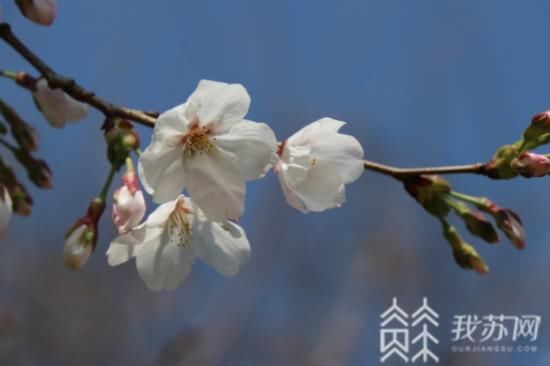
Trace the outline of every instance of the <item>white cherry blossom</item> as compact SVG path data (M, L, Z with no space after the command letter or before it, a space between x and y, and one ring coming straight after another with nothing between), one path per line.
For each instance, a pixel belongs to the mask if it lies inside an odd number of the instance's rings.
M142 183L146 191L151 194L156 202L160 203L175 199L185 187L190 196L209 218L215 221L222 221L240 218L244 209L245 181L257 179L265 175L277 160L276 150L277 144L274 133L266 124L249 121L244 119L250 104L250 98L243 85L202 80L186 102L160 115L156 122L151 143L140 157L139 172Z
M119 236L112 241L107 252L108 262L112 267L125 262L135 257L138 273L151 290L174 289L190 274L194 260L198 257L221 273L227 276L234 276L239 270L240 266L247 262L250 254L250 246L244 230L239 226L231 222L221 223L210 221L199 207L190 199L182 195L172 201L162 204L152 213L148 217L146 221L126 234Z
M275 170L278 175L286 200L293 207L305 213L312 211L319 212L331 208L340 206L345 200L345 185L358 179L364 170L363 157L363 149L356 138L337 132L346 123L329 118L323 118L308 125L280 144L278 153L280 158Z
M47 120L53 127L60 128L64 127L67 122L75 122L84 118L88 112L88 106L74 99L60 89L51 89L45 79L40 79L36 84L33 96L37 106Z

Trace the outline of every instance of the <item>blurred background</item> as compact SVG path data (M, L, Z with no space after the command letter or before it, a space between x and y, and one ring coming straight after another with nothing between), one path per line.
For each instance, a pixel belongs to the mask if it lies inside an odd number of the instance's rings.
M347 189L347 203L341 208L306 216L287 206L274 174L249 184L245 216L241 219L253 247L251 260L235 278L225 278L198 261L191 275L177 291L152 292L140 281L133 262L111 269L103 256L115 232L106 213L97 250L87 266L76 273L63 268L62 251L64 233L100 189L108 170L99 113L93 111L85 121L54 131L37 112L28 93L6 80L0 80L0 94L40 131L40 156L49 162L55 178L53 191L30 190L35 200L34 214L26 220L15 216L6 239L0 243L0 365L378 365L380 317L395 295L406 310L417 309L425 295L440 314L439 343L434 349L443 365L549 365L550 273L550 179L494 181L475 176L449 176L456 191L488 196L503 206L515 209L524 219L528 237L528 247L520 253L505 240L493 247L466 235L492 269L485 277L455 266L448 245L441 237L439 223L407 196L397 182L369 171ZM248 118L269 123L281 140L311 121L327 115L348 122L343 131L360 139L368 159L403 167L472 163L487 160L498 146L517 140L532 114L550 107L550 3L544 0L523 2L483 1L305 1L205 0L59 1L57 21L49 29L34 25L21 16L12 1L0 0L4 17L23 40L56 69L116 103L148 110L165 110L184 101L202 78L244 84L253 98ZM454 314L491 314L539 314L543 319L536 353L451 353L451 323ZM0 68L33 71L12 50L0 43ZM140 127L144 147L148 144L151 131ZM404 364L394 357L386 365Z

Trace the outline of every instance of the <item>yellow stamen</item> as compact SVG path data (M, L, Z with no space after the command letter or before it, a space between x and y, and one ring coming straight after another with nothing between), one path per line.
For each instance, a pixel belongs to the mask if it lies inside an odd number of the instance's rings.
M192 157L196 154L209 153L215 150L215 146L212 142L209 136L209 129L202 127L193 127L183 138L182 142L184 143L184 155L187 157Z
M170 215L168 219L166 229L169 236L171 242L173 242L178 246L187 246L191 238L191 224L187 216L189 210L184 207L182 200L179 200L174 210Z

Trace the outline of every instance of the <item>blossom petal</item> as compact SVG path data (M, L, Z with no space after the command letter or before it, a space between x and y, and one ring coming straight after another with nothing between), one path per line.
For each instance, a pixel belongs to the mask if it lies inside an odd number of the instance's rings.
M151 290L171 289L176 288L191 272L192 266L195 256L190 248L170 244L169 241L162 239L164 235L162 235L155 240L151 241L142 247L136 259L136 265L140 276Z
M51 89L45 79L40 79L36 84L36 91L33 92L33 97L37 106L52 127L61 128L68 122L75 122L84 118L88 112L88 106L74 99L60 89Z
M229 128L234 124L242 120L248 111L250 104L250 97L244 87L240 84L230 84L206 80L201 80L193 94L189 97L188 102L197 106L199 120L202 125L209 125L216 128L217 130L224 131Z
M187 182L187 189L191 198L205 213L210 220L222 222L231 219L236 219L240 217L244 210L245 185L241 173L238 159L235 155L218 148L210 153L197 155L190 159L185 159L185 168L188 173Z
M155 142L161 144L165 144L167 139L171 139L174 135L176 136L185 134L190 124L196 116L196 108L188 103L184 103L168 110L159 115L155 123L153 137Z
M287 145L284 150L283 154L283 158L280 165L280 170L284 171L285 182L290 186L294 187L296 186L307 178L309 170L312 164L311 149L309 146L303 146L299 145L295 146L291 145Z
M308 211L304 203L292 190L287 183L285 179L285 175L280 171L278 173L278 177L286 200L289 205L297 209L303 213L307 213Z
M268 125L245 120L234 124L226 134L214 136L217 145L223 149L236 155L239 160L241 167L241 171L245 180L253 180L263 177L267 172L277 161L277 141L274 133Z
M160 151L155 149L152 144L140 155L138 166L138 171L141 182L145 190L150 194L155 194L155 192L161 184L167 184L172 194L174 182L164 182L167 174L171 178L176 178L177 183L183 183L183 169L182 165L183 157L183 153L181 149L175 148L167 149ZM183 188L183 184L178 190L181 191ZM178 164L181 175L181 177L178 172Z
M289 138L287 140L288 143L297 145L309 143L311 135L321 132L333 133L337 133L341 127L345 125L345 122L326 117L319 120L313 122L307 125L298 131Z
M345 188L340 179L334 172L332 165L321 162L311 168L308 175L308 179L305 180L297 186L291 188L295 195L301 200L308 211L320 212L330 208L339 207L345 200Z
M223 224L195 218L193 222L193 250L203 261L212 266L220 273L227 276L233 276L238 273L240 266L247 262L250 256L250 245L243 229L239 226L230 222L223 223Z
M147 226L151 227L160 226L164 226L165 223L174 210L180 198L179 197L175 199L162 204L155 209L148 217L146 221Z
M339 176L343 184L351 183L360 177L364 171L363 150L358 140L352 136L343 134L323 133L314 134L310 144L312 157L318 162L324 162L332 170L332 174Z
M177 198L182 192L186 184L185 171L180 160L175 160L166 168L153 193L153 201L157 203L163 203Z
M138 255L141 248L147 243L161 236L163 228L152 228L148 227L144 224L141 224L128 233L116 237L111 243L106 253L109 265L114 266L121 264Z

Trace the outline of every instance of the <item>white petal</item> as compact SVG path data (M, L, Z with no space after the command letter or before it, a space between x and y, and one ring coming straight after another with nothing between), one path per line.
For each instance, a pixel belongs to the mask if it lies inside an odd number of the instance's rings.
M183 104L167 111L160 115L155 124L152 139L150 144L141 155L139 161L138 170L140 178L145 189L149 194L154 194L158 187L165 179L164 175L167 169L171 179L175 177L178 182L182 182L183 169L179 173L177 167L172 165L178 162L181 166L183 158L183 151L182 138L186 132L189 119L187 115L189 111L187 104ZM168 190L173 190L172 182L163 182L169 185ZM178 195L183 188L183 184L179 189ZM163 195L162 191L159 195Z
M166 139L171 139L175 135L184 135L190 124L196 116L196 109L188 103L184 103L162 113L157 119L155 123L153 135L158 143L163 144L167 143Z
M153 193L153 198L154 202L159 203L167 202L176 198L181 194L186 184L185 173L181 160L179 159L172 162L163 172Z
M334 172L331 165L327 165L320 162L310 169L307 179L295 187L291 187L292 192L301 200L308 211L320 212L330 208L339 207L345 200L345 188L340 179Z
M149 288L153 290L170 289L174 289L190 274L195 256L190 248L180 246L172 245L163 240L164 235L155 240L151 241L142 247L136 259L136 263L139 274Z
M157 189L162 183L166 179L165 174L172 178L175 176L178 183L183 183L183 150L177 147L158 149L152 144L140 155L138 166L138 171L141 182L145 190L150 194L154 194ZM181 179L178 179L178 163L180 167ZM180 193L184 186L183 185L179 189ZM169 188L173 188L169 182ZM158 196L164 196L160 192Z
M240 266L247 262L250 256L250 246L244 230L239 226L230 222L227 222L223 224L205 220L195 217L192 228L193 238L192 244L194 252L205 262L213 267L219 272L227 276L232 276L238 273Z
M232 126L227 133L214 136L216 144L223 149L232 153L238 157L241 167L241 171L245 180L251 180L263 177L266 173L277 161L277 141L274 133L268 125L245 120Z
M307 178L308 172L312 165L311 148L308 146L301 146L285 145L281 159L280 170L284 172L285 182L293 187L296 186Z
M338 132L341 127L345 125L345 122L326 117L319 120L313 122L307 125L298 131L289 138L287 139L287 143L292 144L305 144L310 140L309 135L321 132L334 133Z
M188 173L187 182L187 189L191 198L205 213L211 220L223 222L229 219L236 219L240 217L244 210L245 185L240 170L238 158L234 155L219 148L210 153L197 155L190 159L185 159L185 168Z
M295 194L286 182L284 174L280 170L277 174L286 200L289 205L297 209L303 213L307 213L308 211L302 200Z
M164 225L174 210L177 204L180 197L160 205L149 215L146 221L146 225L150 227L159 226L164 226Z
M250 104L250 97L244 87L240 84L230 84L206 80L201 80L193 94L189 97L188 102L193 104L197 107L198 115L201 125L210 125L221 131L228 129L234 124L242 120L248 111Z
M77 101L59 89L51 89L45 79L40 79L36 85L36 91L33 92L33 96L37 105L42 113L51 125L54 127L60 128L64 126L66 122L75 122L81 120L87 115L88 109L87 105L78 101Z
M344 184L351 183L360 177L364 171L363 150L358 140L351 135L328 133L324 132L312 135L310 146L312 156L316 161L325 163L334 174L338 175Z
M108 261L109 265L114 266L121 264L136 256L136 255L144 241L145 235L147 229L145 225L142 224L132 230L128 233L118 236L111 242L106 254L108 257Z
M11 197L8 192L7 188L3 187L3 197L0 203L0 239L4 237L11 219L12 213L12 205L13 205Z

